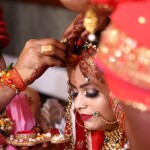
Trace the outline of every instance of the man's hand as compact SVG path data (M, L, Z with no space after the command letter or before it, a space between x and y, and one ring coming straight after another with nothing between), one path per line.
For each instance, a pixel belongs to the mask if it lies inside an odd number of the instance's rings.
M28 85L32 83L44 73L48 68L48 67L59 66L65 66L65 45L59 41L56 40L51 38L48 38L44 39L37 39L39 40L33 39L28 41L25 46L19 57L19 58L15 66L20 75L24 82Z

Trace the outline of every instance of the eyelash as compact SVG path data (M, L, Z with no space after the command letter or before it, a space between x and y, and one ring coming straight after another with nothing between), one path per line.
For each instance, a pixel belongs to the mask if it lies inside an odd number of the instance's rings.
M72 91L71 96L74 101L75 97L77 97L78 93L79 92L74 93L76 92L73 92Z
M100 95L99 94L99 93L96 89L95 91L90 93L88 92L86 92L85 96L88 98L94 98ZM77 97L78 93L79 92L73 92L72 91L71 96L73 100Z
M86 92L85 96L89 98L94 98L98 96L99 94L99 92L95 90L95 91L90 93Z

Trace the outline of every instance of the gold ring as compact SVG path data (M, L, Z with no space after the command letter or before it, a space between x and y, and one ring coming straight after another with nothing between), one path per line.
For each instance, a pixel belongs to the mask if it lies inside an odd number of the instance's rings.
M52 45L44 45L42 46L41 47L41 53L44 55L49 56L53 55L54 51L54 46Z
M67 44L67 38L66 38L62 40L61 43L66 44Z

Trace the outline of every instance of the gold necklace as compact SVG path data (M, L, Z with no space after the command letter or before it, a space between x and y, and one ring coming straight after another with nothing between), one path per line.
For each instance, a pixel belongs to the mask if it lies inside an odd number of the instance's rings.
M86 142L86 146L87 150L89 149L89 148L88 135L89 133L87 129L85 127L84 131L85 131Z
M123 133L121 128L119 127L118 129L111 131L105 131L104 134L105 135L104 139L104 143L102 149L103 150L113 150L111 149L117 150L121 150L123 145L122 146L124 140L126 142L127 139L124 137L124 133Z

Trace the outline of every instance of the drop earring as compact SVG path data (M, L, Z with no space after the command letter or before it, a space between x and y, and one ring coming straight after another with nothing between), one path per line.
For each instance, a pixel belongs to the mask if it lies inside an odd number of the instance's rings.
M90 81L90 77L86 76L88 77L85 77L85 81L88 82Z

